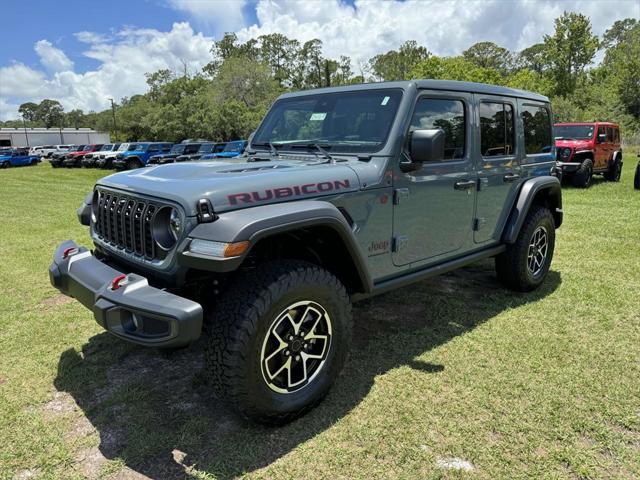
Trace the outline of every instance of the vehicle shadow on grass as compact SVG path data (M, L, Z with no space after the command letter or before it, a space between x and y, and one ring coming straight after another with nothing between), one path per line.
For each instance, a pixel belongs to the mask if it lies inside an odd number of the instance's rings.
M78 352L71 348L61 355L55 385L58 390L70 393L88 420L100 435L99 453L108 459L118 459L130 469L152 478L163 479L193 477L194 470L207 472L219 478L231 478L267 466L309 439L325 430L346 415L366 397L376 377L394 368L407 365L428 375L436 374L448 366L426 363L415 358L491 319L504 310L544 298L558 288L562 280L558 272L551 271L544 285L535 292L524 294L507 291L496 280L491 261L483 261L465 268L359 303L354 308L354 340L348 365L326 399L313 411L288 425L278 428L263 427L241 419L213 396L204 379L202 343L169 354L127 344L106 333L96 335ZM79 471L96 470L81 462L96 462L96 455L84 455L77 459Z

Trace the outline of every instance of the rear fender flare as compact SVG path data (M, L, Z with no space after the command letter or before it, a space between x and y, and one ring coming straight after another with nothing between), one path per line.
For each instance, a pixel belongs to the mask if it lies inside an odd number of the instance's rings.
M555 227L560 228L563 218L561 185L559 180L555 177L549 176L543 176L530 179L524 182L512 209L509 219L505 228L503 238L505 243L510 244L515 243L521 228L531 207L535 203L546 203L549 207L554 218Z

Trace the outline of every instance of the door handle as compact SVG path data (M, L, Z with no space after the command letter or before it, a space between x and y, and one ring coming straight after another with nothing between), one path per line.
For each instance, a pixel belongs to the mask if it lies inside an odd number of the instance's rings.
M505 182L512 182L520 178L520 174L510 173L508 174L504 175L503 180Z
M461 180L463 181L456 182L454 185L454 189L459 190L463 190L472 188L476 185L476 181L472 180Z

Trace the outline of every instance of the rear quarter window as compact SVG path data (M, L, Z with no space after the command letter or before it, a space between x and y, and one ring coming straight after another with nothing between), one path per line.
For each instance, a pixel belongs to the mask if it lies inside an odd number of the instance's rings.
M552 148L552 138L550 114L547 108L543 106L528 105L524 105L522 109L522 116L524 132L525 146L525 154L549 153Z

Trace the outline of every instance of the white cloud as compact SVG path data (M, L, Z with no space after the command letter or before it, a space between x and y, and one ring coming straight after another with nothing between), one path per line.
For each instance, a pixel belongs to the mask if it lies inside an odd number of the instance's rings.
M599 1L559 0L468 1L458 0L356 0L354 6L339 0L305 1L283 0L225 0L165 0L174 8L188 13L196 24L222 26L224 31L236 30L241 41L267 33L280 33L303 42L317 37L323 41L325 55L334 58L346 54L353 59L354 70L358 72L358 64L377 54L396 48L406 40L415 40L437 55L456 55L477 41L493 41L512 50L519 50L542 40L544 34L552 33L555 19L565 10L582 12L590 17L594 33L600 35L616 20L628 17L640 17L640 8L636 0L603 0ZM180 73L185 67L192 73L198 71L211 60L210 48L214 39L201 33L196 33L188 22L174 23L170 31L164 32L155 29L127 28L105 34L85 31L74 34L77 40L87 45L83 55L99 62L98 68L83 73L75 71L73 63L64 52L46 40L38 41L34 47L44 68L36 69L19 62L0 67L0 118L13 118L17 113L17 105L27 101L37 102L45 98L58 99L66 109L100 110L109 107L108 97L116 99L147 91L145 73L167 68ZM243 28L243 13L249 5L255 6L258 23Z
M108 37L102 34L94 32L88 31L82 31L73 34L76 39L81 42L91 44L104 42L108 40Z
M49 75L20 63L0 68L0 96L7 105L19 104L26 101L38 102L45 98L59 99L66 111L79 108L85 111L106 109L109 104L108 98L118 99L146 91L147 87L145 73L167 68L180 73L185 68L191 73L199 72L211 59L210 49L214 39L194 32L188 23L175 23L170 31L164 32L152 29L127 29L117 33L114 40L105 41L104 37L82 35L89 45L84 55L99 61L100 65L97 69L81 73L59 69ZM3 106L2 116L10 117L15 109Z
M41 64L50 72L54 72L67 71L73 69L73 62L67 57L63 51L55 47L47 40L41 40L35 43L34 48L40 59Z
M247 0L168 0L168 2L174 9L183 11L189 14L195 23L208 26L218 27L216 30L220 33L235 31L245 26L244 12L243 11L247 5Z
M512 50L518 50L542 41L543 35L552 33L555 19L565 10L584 13L591 18L594 33L601 34L617 19L640 16L637 0L577 1L544 0L537 2L522 0L511 1L493 0L478 2L459 0L446 1L438 0L356 0L353 7L338 0L309 1L279 0L258 0L256 7L258 24L246 27L238 32L239 39L245 40L265 34L278 32L301 41L317 38L323 40L325 55L336 57L342 54L350 56L355 62L364 61L381 52L396 48L406 40L415 40L437 55L457 55L474 43L481 41L493 41Z
M18 111L19 105L14 103L10 103L7 99L0 96L0 121L8 120L13 119L19 118L19 114Z

